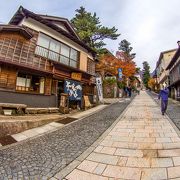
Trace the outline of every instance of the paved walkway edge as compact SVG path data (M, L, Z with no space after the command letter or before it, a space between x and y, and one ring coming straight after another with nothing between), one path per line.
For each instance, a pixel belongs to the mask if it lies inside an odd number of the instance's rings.
M51 178L48 180L53 180L61 178L62 179L64 178L65 180L65 177L73 171L76 167L80 165L82 161L86 159L87 155L88 157L98 145L109 133L116 125L121 119L126 112L129 107L134 100L136 96L135 96L124 110L122 113L115 121L101 136L86 150L78 157L63 169Z

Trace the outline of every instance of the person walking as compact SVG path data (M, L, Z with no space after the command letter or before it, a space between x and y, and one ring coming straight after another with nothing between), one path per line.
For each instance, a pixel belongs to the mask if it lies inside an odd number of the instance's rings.
M167 87L166 87L161 90L160 91L158 98L159 99L161 99L161 110L163 116L165 112L166 112L168 103L168 99L169 91Z
M132 89L130 85L128 88L128 94L130 98L132 94Z
M125 97L127 97L128 93L128 87L125 86L124 89Z

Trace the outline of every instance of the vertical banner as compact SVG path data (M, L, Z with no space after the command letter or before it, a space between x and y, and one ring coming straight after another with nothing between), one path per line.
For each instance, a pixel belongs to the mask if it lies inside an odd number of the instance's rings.
M96 84L98 97L100 102L104 101L103 100L103 96L102 87L102 82L101 77L96 77Z
M121 80L122 80L122 74L123 76L122 72L122 68L118 68L118 79Z

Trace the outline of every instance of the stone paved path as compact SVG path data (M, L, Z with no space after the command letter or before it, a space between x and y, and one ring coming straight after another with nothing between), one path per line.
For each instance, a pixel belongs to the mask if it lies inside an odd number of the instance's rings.
M75 169L65 178L69 180L110 180L121 179L150 180L173 179L180 180L180 138L166 116L162 116L159 108L152 98L145 92L141 92L141 94L135 98L121 119L106 137L99 144L95 150Z

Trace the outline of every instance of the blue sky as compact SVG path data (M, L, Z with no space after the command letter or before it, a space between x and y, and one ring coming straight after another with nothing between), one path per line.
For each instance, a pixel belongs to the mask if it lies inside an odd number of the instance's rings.
M155 67L155 64L159 56L160 52L171 49L177 48L177 41L180 40L180 25L179 21L180 17L180 13L179 9L180 5L180 0L112 0L51 0L6 0L0 0L1 7L0 14L0 23L7 23L16 11L20 5L36 13L52 15L64 17L71 19L75 14L75 10L81 6L85 7L87 11L96 12L102 24L109 27L115 26L118 30L121 35L116 41L108 40L106 41L108 49L116 52L119 42L124 39L127 39L131 44L135 53L137 54L135 59L137 66L142 67L142 62L146 60L150 65L152 71Z

